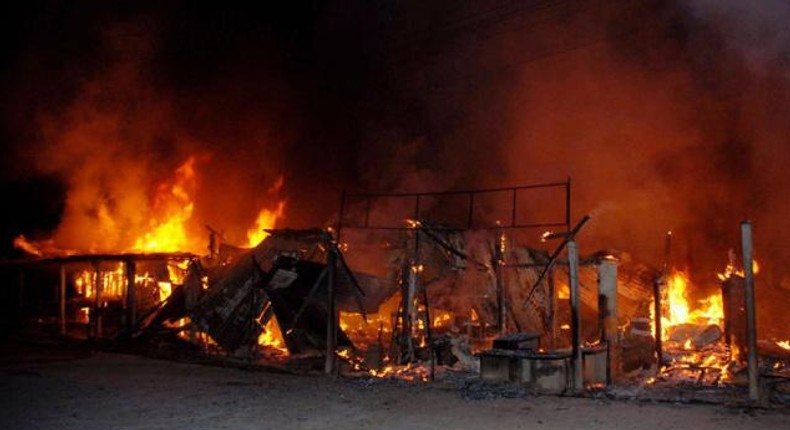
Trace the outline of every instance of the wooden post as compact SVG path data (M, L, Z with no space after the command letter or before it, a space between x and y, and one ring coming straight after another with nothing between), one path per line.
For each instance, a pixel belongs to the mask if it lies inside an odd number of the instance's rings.
M58 299L59 305L58 320L59 332L62 336L66 334L66 269L65 264L61 263L59 269L59 280Z
M99 339L103 336L102 323L101 297L103 286L102 278L100 270L100 263L97 261L93 261L94 275L94 284L95 292L94 290L95 299L93 313L94 319L95 335L95 339Z
M581 326L580 303L579 278L578 271L579 267L577 248L574 240L569 240L567 244L570 273L571 324L572 336L572 354L573 390L578 391L583 391L583 377L581 341Z
M508 306L503 277L503 272L502 268L503 262L503 257L502 242L504 238L501 232L497 230L495 248L492 263L494 270L497 297L499 334L503 336L507 334L507 327L508 315L507 308Z
M548 349L554 349L556 342L556 334L557 330L556 323L556 315L557 302L554 273L552 268L550 268L547 275L548 289L548 295L549 299L548 304L548 313L550 340L547 344Z
M610 259L605 259L598 265L598 286L599 294L603 299L599 301L604 305L604 308L598 310L602 317L602 340L606 342L608 351L607 370L607 384L611 384L613 380L619 377L620 363L620 348L618 332L617 287L617 262Z
M654 311L654 341L657 363L657 370L660 371L663 365L663 344L662 335L663 331L662 324L662 310L664 305L662 299L664 292L667 288L666 281L666 274L653 281Z
M335 355L337 347L337 334L338 316L336 307L335 282L335 273L337 257L335 248L329 243L327 247L327 329L326 346L325 369L325 374L330 375L335 373L336 367ZM331 237L328 241L331 242Z
M126 283L127 287L126 292L127 322L127 327L130 331L134 329L136 322L136 285L135 281L136 275L136 263L130 259L125 261L126 277Z
M759 390L757 352L756 316L754 286L753 259L752 234L751 224L748 220L741 223L741 230L744 277L747 337L747 361L749 385L749 398L754 401L759 400Z

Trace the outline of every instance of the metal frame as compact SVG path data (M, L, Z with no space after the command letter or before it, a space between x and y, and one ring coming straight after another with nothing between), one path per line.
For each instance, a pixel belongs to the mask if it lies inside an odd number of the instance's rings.
M405 193L349 193L343 191L337 226L337 237L339 241L342 228L384 230L412 230L409 226L397 225L370 225L370 218L371 207L374 201L386 198L400 197L414 199L413 216L416 221L420 219L421 199L428 197L466 195L468 199L468 211L466 224L457 228L462 230L479 229L518 229L563 227L567 230L571 230L571 179L569 178L564 182L546 183L509 187L431 192ZM561 222L521 224L516 222L517 218L518 192L523 190L536 189L548 189L551 188L565 188L565 219ZM509 223L492 226L474 226L475 195L510 192L512 196L510 207L511 218ZM350 199L359 199L365 201L365 209L364 222L360 224L344 224L344 218ZM443 228L435 228L436 231Z
M564 227L566 232L571 232L571 179L569 178L564 182L545 183L508 187L429 192L403 193L348 193L344 190L341 197L340 210L336 227L336 242L341 243L342 229L406 231L414 231L414 263L419 264L416 260L418 256L421 229L401 224L397 225L370 225L370 214L374 201L389 198L413 198L412 218L416 221L421 221L421 201L428 197L453 196L467 196L468 210L465 225L456 228L432 226L431 230L448 230L452 231L477 229L482 230L527 229ZM557 222L521 224L517 222L518 216L518 193L524 190L547 189L560 188L564 190L565 198L565 219ZM498 222L492 226L475 225L474 219L476 196L504 192L511 193L509 223ZM362 224L344 223L350 199L361 200L365 205L364 215ZM505 332L506 305L503 288L500 286L501 270L497 270L499 317L500 331ZM428 297L427 292L423 286L423 298L426 315L426 333L428 345L432 342L431 335ZM433 349L429 348L431 367L430 375L432 380L434 375L433 368L434 364ZM504 264L500 256L491 264L500 269Z

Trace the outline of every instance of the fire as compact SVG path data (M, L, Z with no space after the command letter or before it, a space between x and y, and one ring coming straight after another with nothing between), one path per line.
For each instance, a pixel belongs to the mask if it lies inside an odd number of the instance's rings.
M15 248L20 249L32 255L38 256L42 256L43 254L39 247L35 243L31 242L23 235L19 235L13 239L13 244Z
M734 267L732 263L728 263L723 273L717 273L717 277L722 281L725 281L734 275L740 277L744 277L744 272L742 269L738 270ZM760 270L760 266L756 259L754 259L752 265L753 274L758 274Z
M790 340L785 340L783 341L777 341L776 344L780 347L786 350L790 350Z
M452 320L452 314L448 312L434 310L434 314L439 314L434 316L433 321L433 327L442 327L447 323Z
M118 263L117 268L110 270L83 270L77 273L74 277L74 282L75 288L78 294L86 298L95 298L100 286L100 296L104 298L112 297L115 298L122 297L126 291L126 278L123 263Z
M194 210L194 205L191 194L196 190L195 156L191 156L176 169L173 183L162 183L157 187L152 206L152 217L150 229L137 238L132 248L134 251L149 252L174 252L200 248L189 240L187 227Z
M284 339L278 323L277 324L276 318L270 318L268 322L263 326L257 341L258 345L272 348L284 354L288 353L287 349L285 346Z
M698 302L697 308L692 310L688 300L687 294L688 288L690 282L687 274L683 272L674 272L669 278L667 285L668 290L667 294L668 306L668 310L667 315L661 315L662 331L662 340L669 340L669 328L682 324L706 324L721 325L723 318L723 302L720 294L714 294Z
M279 201L276 210L272 210L265 208L260 211L253 226L247 231L247 246L251 248L256 246L269 235L269 234L263 230L274 228L278 219L284 218L285 202L283 201Z
M247 247L252 248L256 246L261 242L269 235L265 230L274 228L278 220L284 218L285 200L279 200L275 209L262 208L259 212L253 226L248 229L247 234ZM284 179L281 175L270 188L267 192L270 196L278 197L277 196L284 183Z

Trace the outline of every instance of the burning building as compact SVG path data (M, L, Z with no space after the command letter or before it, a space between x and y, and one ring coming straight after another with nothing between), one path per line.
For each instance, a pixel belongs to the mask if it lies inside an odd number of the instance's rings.
M790 323L779 305L788 298L786 199L778 192L786 183L788 90L783 8L770 2L747 9L732 2L585 2L393 2L382 8L337 2L245 10L209 10L197 5L114 7L87 6L84 14L60 6L20 11L19 45L10 53L3 107L3 177L19 207L9 213L5 270L7 315L57 333L94 339L146 337L168 333L205 351L248 359L323 356L326 368L344 367L380 377L409 368L417 379L434 375L431 366L475 366L483 360L485 376L537 383L536 374L557 375L562 388L581 373L562 370L589 358L590 384L636 378L715 385L737 383L750 353L759 348L763 375L783 375ZM757 347L748 345L746 268L727 252L741 247L736 226L747 215L755 224ZM579 258L567 254L568 234L584 213L593 220L578 232ZM529 184L573 176L573 200L568 180L551 187L499 189L502 184ZM344 195L341 190L387 190L388 195ZM671 248L662 240L669 229L674 231Z

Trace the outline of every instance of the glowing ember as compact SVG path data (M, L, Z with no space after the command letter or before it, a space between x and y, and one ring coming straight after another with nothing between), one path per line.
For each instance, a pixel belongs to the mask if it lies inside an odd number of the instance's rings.
M275 318L270 318L268 322L263 326L257 342L260 346L274 349L283 354L287 354L288 350L285 346L284 339L279 326Z

